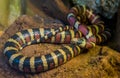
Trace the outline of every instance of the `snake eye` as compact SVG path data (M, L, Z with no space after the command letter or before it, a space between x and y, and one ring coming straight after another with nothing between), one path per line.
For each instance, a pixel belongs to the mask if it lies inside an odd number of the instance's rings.
M83 37L84 38L79 38L77 42L79 44L81 44L85 42L85 38Z

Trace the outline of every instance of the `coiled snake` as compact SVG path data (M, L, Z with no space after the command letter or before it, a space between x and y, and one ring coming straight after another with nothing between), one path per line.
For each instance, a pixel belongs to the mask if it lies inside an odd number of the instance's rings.
M95 15L92 11L92 10L85 6L74 6L70 11L67 17L68 20L70 24L70 26L61 27L53 29L54 28L38 28L23 30L22 31L15 34L10 38L8 40L5 44L4 49L4 53L7 57L12 68L13 68L26 73L33 73L42 72L47 70L52 69L68 61L74 57L80 54L81 50L81 48L90 48L94 47L96 43L100 43L105 41L111 36L109 32L104 30L104 22L100 20L99 16ZM58 49L55 51L45 55L33 57L28 57L19 52L21 50L25 47L32 44L41 43L39 42L56 43L72 43L71 45L65 46L60 49ZM92 25L87 26L86 24L88 20L90 21Z

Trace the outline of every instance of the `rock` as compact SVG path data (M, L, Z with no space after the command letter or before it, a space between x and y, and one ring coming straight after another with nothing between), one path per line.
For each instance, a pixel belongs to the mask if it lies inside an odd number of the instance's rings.
M89 0L72 0L75 5L86 5L94 10L94 12L99 13L105 17L109 19L111 19L117 11L118 9L118 5L119 7L120 0L91 0L93 1Z
M117 52L113 50L106 46L97 46L94 48L88 50L83 53L82 53L78 56L74 58L68 62L58 67L48 71L36 74L27 74L19 72L11 68L8 63L7 58L6 60L3 54L3 47L7 39L11 36L17 32L22 30L25 29L31 28L46 27L55 27L63 25L59 22L54 22L54 20L50 18L44 19L40 17L32 17L34 18L27 16L22 16L14 22L5 32L0 38L0 75L1 78L120 78L120 53ZM41 43L42 44L31 45L22 50L23 54L28 55L26 56L40 55L48 53L53 51L61 47L62 45L51 44ZM14 28L14 32L13 30ZM66 43L65 45L67 45Z
M119 7L117 17L117 21L116 30L114 34L115 36L114 41L115 43L114 46L115 44L114 48L118 51L120 52L120 33L119 35L120 31L120 9Z
M29 0L29 1L31 4L32 5L36 8L35 9L41 10L46 14L50 16L56 18L54 19L58 19L62 21L63 22L67 22L66 17L65 17L69 10L68 7L65 6L62 0L51 0L53 1L47 0L39 0L35 1L33 0ZM33 10L34 12L34 9Z

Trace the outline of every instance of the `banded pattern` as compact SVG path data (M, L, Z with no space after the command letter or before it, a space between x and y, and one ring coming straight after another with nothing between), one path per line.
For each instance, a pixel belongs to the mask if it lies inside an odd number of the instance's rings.
M71 39L74 38L78 38L82 37L82 36L81 32L73 30L73 29L68 30L60 32L56 34L55 31L57 31L57 29L41 28L36 28L34 29L23 30L23 31L17 33L14 35L9 39L8 40L5 45L4 53L7 57L11 66L16 69L19 69L21 71L30 73L28 72L40 72L45 71L49 69L51 69L55 67L64 63L80 53L80 47L78 46L66 46L61 49L59 49L49 54L38 57L31 57L23 56L22 53L17 52L21 50L24 48L24 47L29 45L42 42L57 43L70 43ZM47 39L47 40L44 38L46 34L50 33L53 34L53 33L57 35L50 37L52 38ZM63 30L62 28L61 30Z
M84 44L88 43L89 45L89 47L87 47L85 45L81 47L91 48L90 47L95 47L93 46L97 43L102 43L101 42L101 40L103 40L99 38L100 40L95 40L99 37L99 34L100 36L103 32L104 33L105 28L103 20L102 22L100 18L98 15L94 14L92 10L89 8L83 5L84 6L80 6L78 5L76 6L71 8L69 13L67 17L68 22L69 20L70 25L74 27L75 28L77 29L75 30L81 31L81 32L84 37L85 38L87 38L83 41L85 41ZM82 41L78 39L74 39L73 42L75 43L79 43ZM90 23L90 25L88 25L84 24L85 21L89 21ZM80 16L82 16L85 18L80 18ZM80 21L79 19L83 20L84 21ZM109 35L110 37L110 32ZM100 41L100 42L97 42L99 41Z
M85 6L77 6L73 7L70 11L70 12L67 17L68 20L71 26L73 26L78 30L82 32L84 36L87 36L89 32L92 32L93 35L100 33L104 31L104 22L100 20L100 17L99 16L94 14L92 10ZM83 20L88 21L89 20L92 25L87 26L82 23L85 23L80 21L76 18L80 16L80 15L85 16L87 17L82 19Z
M106 41L109 37L110 36L110 33L108 31L104 31L104 27L103 27L104 25L103 25L103 22L101 22L101 20L98 19L98 18L94 16L94 18L93 19L91 19L91 21L95 20L93 23L95 23L96 25L92 26L82 26L86 28L80 28L74 29L73 27L70 27L71 26L59 27L59 28L34 28L34 29L27 29L27 30L23 30L22 31L15 34L10 39L8 39L8 41L6 43L4 48L4 54L5 54L5 56L7 56L8 59L11 66L11 67L13 67L13 68L23 72L26 72L26 73L37 73L37 72L43 72L44 71L52 69L68 61L74 57L80 54L82 48L91 48L92 47L95 46L96 43L100 43ZM71 45L65 46L60 49L58 49L53 52L51 52L52 53L46 54L47 55L37 56L37 57L27 57L27 56L23 56L23 54L18 51L22 50L25 47L32 44L36 44L36 43L73 43ZM72 26L74 26L76 28L76 26L78 26L78 24L77 23L81 23L78 21L77 20L80 20L83 19L83 22L88 21L86 20L87 19L85 14L87 13L85 9L86 9L85 7L73 7L69 14L68 14L68 19ZM80 12L84 14L77 18L76 20L76 16L74 15L79 12ZM87 28L87 32L88 34L92 34L90 36L88 35L90 37L86 38L87 37L87 34L83 34ZM96 18L97 20L100 20L96 22ZM81 24L80 25L79 27L81 27ZM83 16L83 18L80 17ZM86 18L86 19L83 19L83 18ZM100 32L102 32L101 34ZM75 43L76 45L74 45ZM83 10L80 10L83 9Z

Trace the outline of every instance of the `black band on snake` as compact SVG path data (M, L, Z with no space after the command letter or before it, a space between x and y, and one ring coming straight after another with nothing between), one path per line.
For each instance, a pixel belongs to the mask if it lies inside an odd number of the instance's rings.
M23 72L30 73L36 73L41 72L52 69L60 65L65 63L74 57L80 54L82 48L91 48L95 46L95 44L98 44L107 40L111 35L109 32L104 30L104 25L103 21L101 21L99 17L94 14L93 13L90 9L84 6L74 6L70 11L67 18L70 23L71 26L60 27L55 29L53 28L38 28L23 30L22 31L15 34L10 38L8 40L5 45L4 49L4 53L7 57L9 61L9 63L13 68ZM58 49L55 51L45 55L35 57L31 57L25 56L21 53L19 51L23 49L25 47L32 44L36 44L37 43L71 43L71 45L65 46L60 49ZM84 24L86 24L88 20L93 24L88 26Z

